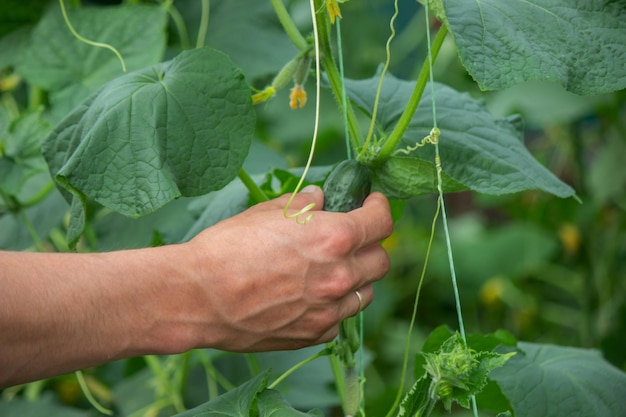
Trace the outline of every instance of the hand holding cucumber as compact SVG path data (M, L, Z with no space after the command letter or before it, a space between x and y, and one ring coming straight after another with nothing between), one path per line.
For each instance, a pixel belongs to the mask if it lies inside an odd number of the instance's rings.
M216 334L207 326L206 339L199 344L235 351L253 351L298 348L331 340L338 334L338 322L359 312L359 301L353 291L359 290L365 307L373 300L372 282L382 278L389 268L389 258L379 242L392 232L392 222L388 202L382 194L374 193L365 200L363 207L348 213L334 213L322 211L324 195L319 188L313 187L299 193L291 203L290 210L296 212L311 203L315 203L314 216L306 225L284 219L283 212L288 196L257 205L237 216L219 223L203 232L190 243L207 252L205 268L200 274L206 279L206 303L221 322L219 341L215 341Z
M259 204L240 214L210 227L189 242L150 248L98 253L37 253L0 251L0 286L4 295L0 317L0 331L4 341L0 346L0 387L18 384L134 356L179 353L198 347L218 348L231 351L255 351L293 349L332 340L338 334L338 322L358 312L359 302L353 291L359 289L365 308L373 299L372 283L388 272L389 260L379 241L391 233L392 224L388 202L382 194L375 193L368 197L361 208L345 214L322 211L324 194L318 187L297 194L290 209L296 211L315 202L314 218L304 225L283 216L288 196Z

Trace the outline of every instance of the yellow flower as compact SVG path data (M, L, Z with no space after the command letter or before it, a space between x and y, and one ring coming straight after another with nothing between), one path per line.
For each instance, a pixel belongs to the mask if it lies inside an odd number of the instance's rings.
M257 93L252 96L253 104L257 104L268 100L272 97L273 97L276 92L275 88L271 86L268 86L263 90L258 93Z
M307 97L306 92L301 84L297 84L291 89L290 96L290 107L293 109L302 108L306 105Z
M482 302L486 305L493 305L501 301L503 297L505 291L505 287L506 283L504 278L496 276L492 278L485 282L480 290L480 298Z
M559 229L558 233L562 243L564 250L567 254L572 256L577 254L581 246L582 239L581 234L579 230L576 225L569 223L563 223Z
M337 0L326 0L326 5L327 11L329 15L331 23L334 24L335 20L336 17L341 18L342 18L340 9L337 3Z
M4 92L5 91L9 91L13 90L20 84L21 80L20 76L14 73L3 77L3 76L0 75L0 91Z

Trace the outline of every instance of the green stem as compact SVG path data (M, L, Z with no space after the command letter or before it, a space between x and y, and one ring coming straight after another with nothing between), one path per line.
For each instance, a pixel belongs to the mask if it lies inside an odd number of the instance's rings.
M181 396L173 388L159 358L152 355L143 356L148 366L156 377L165 393L168 394L170 402L179 413L185 410Z
M344 404L345 398L345 385L343 369L341 362L339 358L334 352L329 355L329 361L331 369L334 379L337 393L341 404ZM326 348L332 350L333 343L328 343Z
M180 40L181 44L181 49L186 50L190 49L190 42L189 37L186 26L184 20L181 15L177 8L172 4L173 0L169 0L165 5L165 7L170 16L179 35Z
M308 48L309 44L300 32L291 17L282 0L271 0L271 3L280 22L283 28L288 36L294 44L299 50L304 50Z
M118 50L110 44L98 42L95 42L85 38L77 33L70 21L66 10L65 5L63 0L59 0L59 2L63 17L66 24L73 36L81 42L85 43L92 46L97 47L108 49L113 52L120 62L123 72L127 71L125 62L122 56Z
M203 366L207 379L207 384L209 391L209 399L212 399L218 396L218 389L216 384L219 384L225 391L231 391L237 387L229 381L221 374L218 371L213 364L211 359L205 350L198 350L195 351L198 355Z
M189 372L190 364L190 359L192 351L188 351L183 354L176 357L181 359L182 363L176 365L177 371L177 376L175 381L176 385L176 389L182 399L182 397L186 387Z
M47 382L46 380L38 380L25 385L24 393L24 397L26 400L33 401L40 399L43 391Z
M340 78L345 81L343 56L342 45L341 27L340 23L341 19L337 19L335 23L336 29L336 39L337 44ZM347 159L352 159L352 145L350 139L350 134L346 112L344 110L343 117L344 131ZM342 82L341 87L341 103L343 109L347 108L347 98L345 86L345 82Z
M19 214L20 217L28 232L33 240L35 246L38 252L45 252L46 249L42 241L30 220L23 209L20 209Z
M326 13L316 13L315 17L318 27L319 35L320 55L319 59L323 67L332 91L336 99L340 109L346 114L351 141L354 148L359 148L363 143L363 139L358 122L349 100L347 100L344 107L342 101L343 80L335 62L334 59L330 42L330 37L329 22ZM324 0L315 0L315 6L316 10L320 10L324 5Z
M374 164L380 164L387 160L400 141L411 121L418 106L430 76L430 71L429 60L425 60L408 103L398 122L389 136L385 141L380 151L376 157L372 162ZM432 49L432 59L435 60L439 52L447 34L447 28L443 24L433 42Z
M251 376L254 376L259 374L262 372L262 368L260 364L257 356L253 353L248 353L244 355L250 372Z
M331 350L329 348L325 348L310 357L303 360L290 368L281 375L268 386L268 389L274 389L277 385L294 372L305 365L323 356L329 355Z
M375 129L377 113L379 105L379 101L384 80L385 74L387 73L391 60L390 45L396 34L395 25L395 21L399 14L398 0L394 0L394 12L390 20L390 35L387 40L385 48L386 54L386 59L381 72L380 75L371 117L370 126L364 144L364 149L360 152L363 154L364 152L370 145L373 135Z
M238 175L240 179L244 184L248 190L253 199L257 202L269 201L269 198L254 181L247 172L244 168L241 168Z
M84 376L81 370L74 372L80 387L88 402L99 412L106 415L113 415L113 411L106 408L99 403L93 396L84 377Z
M201 15L200 28L199 26L196 42L196 48L200 48L204 46L205 41L208 27L210 8L210 4L209 0L202 0Z
M36 110L44 104L45 100L45 94L44 90L38 87L29 84L28 99L28 108L31 110Z

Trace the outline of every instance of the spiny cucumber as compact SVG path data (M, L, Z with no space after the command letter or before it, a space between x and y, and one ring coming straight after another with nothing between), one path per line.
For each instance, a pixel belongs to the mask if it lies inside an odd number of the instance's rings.
M343 161L335 167L326 180L323 187L325 198L323 210L335 212L348 212L353 210L362 206L363 202L370 192L372 183L372 176L371 169L367 166L353 159Z

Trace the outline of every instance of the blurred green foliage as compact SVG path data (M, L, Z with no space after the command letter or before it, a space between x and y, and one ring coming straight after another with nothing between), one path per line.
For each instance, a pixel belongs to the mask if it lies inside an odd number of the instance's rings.
M470 192L448 194L445 199L467 333L487 333L506 328L519 340L599 349L609 362L626 371L626 109L626 90L598 96L576 96L548 82L529 82L497 92L481 92L461 64L452 39L447 39L435 65L434 79L483 99L497 118L519 112L525 119L525 143L535 157L575 189L582 202L536 192L489 197ZM407 330L436 207L435 195L408 199L393 235L384 243L392 258L392 270L376 287L376 300L365 313L366 379L366 400L368 415L384 416L397 391ZM177 242L204 224L203 209L210 205L218 211L248 202L237 200L232 190L231 199L221 205L210 197L178 200L148 216L133 220L105 210L92 213L82 250L105 250ZM276 72L295 54L268 6L236 7L217 1L206 41L211 46L211 34L230 29L228 15L240 17L242 35L216 45L230 54L256 88L263 88ZM266 173L268 167L285 169L302 166L306 158L312 132L313 106L295 112L288 109L288 92L281 91L273 100L257 108L258 125L252 156L245 164L252 174ZM185 360L190 364L184 399L189 407L205 402L206 392L216 393L229 385L209 382L201 371L226 376L234 384L245 381L251 372L270 367L277 374L315 351L243 356L205 351L163 360L172 376ZM370 0L342 3L343 47L347 78L371 78L384 58L384 43L394 5L387 0ZM0 208L0 248L19 250L39 247L48 250L66 250L67 207L56 191L50 191L33 206L12 206L6 200ZM439 222L419 305L417 325L411 345L413 359L430 331L442 324L458 328L444 239ZM96 397L106 404L114 394L120 415L130 415L153 401L156 381L142 358L110 364L87 372L88 382ZM413 0L399 1L398 37L391 45L391 73L400 78L414 79L426 56L422 8ZM72 377L61 377L26 387L22 393L10 388L0 392L2 398L42 396L41 409L53 416L60 404L71 404L73 412L64 407L57 415L94 415ZM336 408L337 400L332 388L332 376L326 367L312 365L299 370L281 390L294 406ZM344 157L343 123L329 91L323 91L319 149L315 157L318 165L331 164ZM2 89L0 115L25 110L32 96L26 85L19 84ZM3 38L0 50L0 81L10 82L15 58L7 52L16 47ZM24 202L39 193L50 179L38 171L20 186ZM8 23L0 20L0 35L37 19L43 2L32 2L38 6ZM183 0L174 2L189 23L189 35L196 32L198 2ZM307 2L289 1L294 18L305 32L310 29ZM179 43L175 26L171 24L167 56L176 54ZM274 59L257 66L256 53L269 53ZM0 15L4 17L13 4L2 2ZM272 28L256 35L257 24ZM452 410L455 416L471 415L465 410Z

